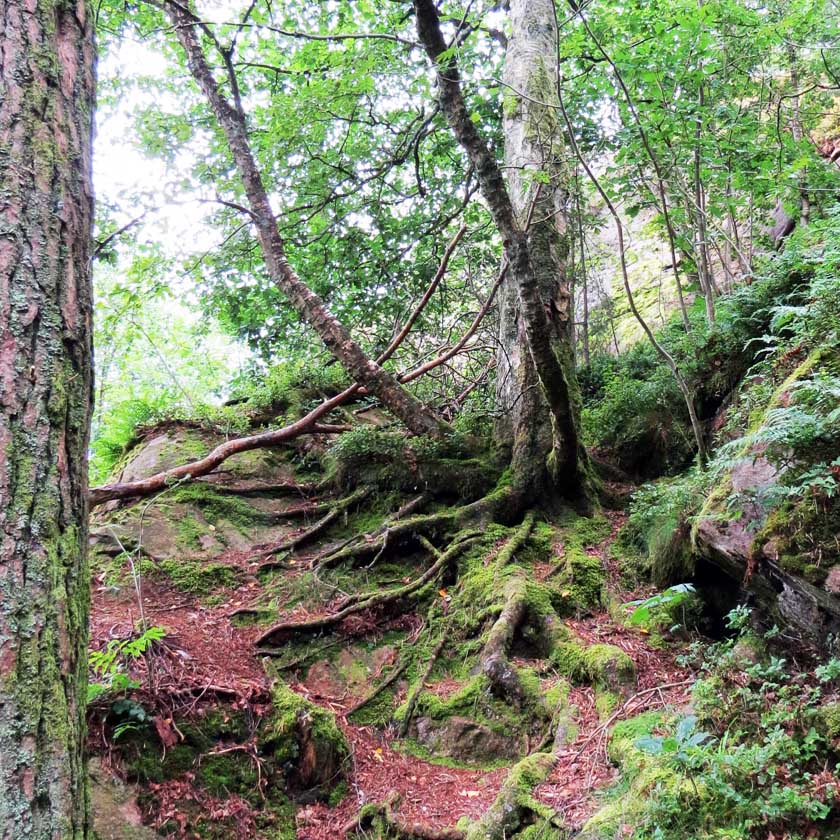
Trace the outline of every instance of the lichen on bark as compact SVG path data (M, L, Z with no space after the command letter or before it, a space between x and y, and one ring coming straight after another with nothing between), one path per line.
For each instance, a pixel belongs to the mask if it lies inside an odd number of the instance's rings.
M91 400L91 295L89 273L92 203L90 171L94 75L94 54L90 11L85 0L6 1L0 8L3 60L0 69L0 312L0 570L0 837L83 838L90 836L85 778L84 735L89 586L86 559L86 466Z

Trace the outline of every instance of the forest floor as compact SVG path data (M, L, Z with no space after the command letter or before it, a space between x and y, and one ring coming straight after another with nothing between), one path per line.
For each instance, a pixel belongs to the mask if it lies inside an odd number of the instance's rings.
M91 632L92 649L104 649L112 640L131 638L141 620L167 632L147 656L130 665L139 684L133 695L150 713L164 752L182 737L178 722L219 704L260 717L272 703L263 652L254 643L266 627L242 619L252 607L258 615L269 601L282 619L300 620L331 612L343 597L336 584L332 600L291 598L311 559L333 540L328 534L295 554L286 568L268 576L258 570L267 555L262 540L208 553L203 562L228 567L233 573L228 582L215 588L210 598L186 591L164 575L144 573L140 580L140 601L134 583L115 586L108 568L94 569ZM395 663L399 650L388 641L397 633L410 642L424 629L424 611L409 610L388 618L362 611L344 620L331 635L315 636L299 661L286 661L277 666L291 689L334 714L350 745L352 762L346 794L338 803L313 802L296 807L295 830L299 840L334 840L345 837L363 804L392 800L401 820L418 821L433 830L454 826L461 817L478 818L493 804L511 765L471 766L419 756L406 749L393 725L383 727L350 722L349 713ZM635 663L636 682L607 713L597 708L595 688L577 683L568 689L572 736L556 752L556 764L550 776L534 791L537 799L554 810L570 830L580 827L598 806L600 792L617 778L607 750L609 729L617 721L656 708L679 709L687 704L692 674L676 662L682 643L664 643L616 619L617 606L647 596L652 590L624 591L610 548L626 518L622 512L608 511L610 536L586 548L586 553L601 560L612 607L566 619L567 626L588 644L610 644L622 649ZM197 805L211 818L234 818L236 837L264 837L257 829L259 805L233 791L229 797L207 795L189 772L174 778L141 783L144 822L172 836L199 837L186 805ZM91 746L116 773L124 772L120 748L103 715L92 714ZM425 683L425 690L446 699L461 683L444 675ZM547 687L554 680L549 662L513 656L514 665L536 669ZM299 524L287 521L271 533L279 541L301 534L311 523L306 516ZM301 505L298 497L272 502L275 515ZM551 558L532 569L537 579L550 575ZM410 686L399 680L393 699L399 705ZM537 750L526 734L523 754ZM234 744L223 749L254 749L252 745ZM305 503L314 507L318 500L310 496ZM358 659L362 639L365 655Z

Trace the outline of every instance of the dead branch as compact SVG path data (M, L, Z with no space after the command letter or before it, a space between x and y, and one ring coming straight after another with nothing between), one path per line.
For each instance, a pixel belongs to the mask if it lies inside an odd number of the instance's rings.
M156 474L147 478L125 483L118 483L92 488L89 494L89 505L94 507L110 500L147 496L164 489L177 481L194 479L208 474L223 462L234 455L242 452L279 445L304 434L346 431L348 427L342 425L338 427L321 425L316 422L338 404L341 394L326 401L298 420L282 428L224 442L201 459Z

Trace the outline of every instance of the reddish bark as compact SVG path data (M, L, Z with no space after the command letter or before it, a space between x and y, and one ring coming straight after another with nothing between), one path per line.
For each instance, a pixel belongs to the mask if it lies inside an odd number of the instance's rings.
M91 164L91 123L94 95L94 54L90 10L85 0L3 0L0 4L0 318L0 684L0 838L85 838L89 836L84 750L89 590L86 556L87 480L86 459L92 398L90 248L92 209Z

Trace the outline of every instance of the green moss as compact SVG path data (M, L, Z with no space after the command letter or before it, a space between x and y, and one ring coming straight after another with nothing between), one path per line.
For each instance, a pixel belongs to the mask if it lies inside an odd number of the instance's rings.
M169 492L165 498L167 503L191 505L199 509L206 520L213 525L223 521L228 522L246 532L258 524L270 524L273 520L271 514L262 511L236 495L222 493L208 483L196 481L178 487Z
M635 825L640 823L650 798L657 789L664 789L686 798L685 807L692 808L692 802L696 803L695 793L690 781L683 776L663 766L654 765L636 774L629 786L625 784L613 790L608 802L595 813L585 824L577 836L579 840L608 840L621 835L623 825Z
M836 538L840 530L840 498L798 498L788 499L769 515L754 541L753 548L759 552L767 546L766 552L778 558L778 564L786 572L803 578L817 587L823 584L832 565L824 560L837 554Z
M595 706L600 719L604 720L610 717L619 707L622 701L621 697L618 693L611 691L602 691L596 691L595 702Z
M141 562L141 573L157 576L165 576L173 586L181 591L200 596L208 595L216 590L234 588L240 579L240 572L235 568L222 563L204 562L198 559L184 558L169 558L156 562L145 560Z
M528 722L520 711L497 699L492 693L489 681L485 675L478 675L473 677L454 693L445 699L430 692L423 692L418 696L415 707L414 718L427 717L435 721L444 721L452 717L462 717L471 719L485 726L496 734L507 736L522 731ZM535 693L529 696L533 704L532 708L535 712L537 703L542 706L538 683L531 679L531 675L526 670L526 683ZM407 707L404 703L394 712L394 720L400 723L404 718Z
M468 826L465 836L469 840L503 840L510 837L521 836L520 832L532 826L539 826L538 837L557 836L554 808L546 805L534 797L533 790L546 779L555 765L555 757L549 753L534 753L519 761L510 771L496 799L480 820ZM544 833L550 826L554 835Z
M312 769L328 779L327 792L342 780L344 766L350 754L349 747L331 712L318 706L290 689L283 682L278 682L272 692L272 710L262 728L262 736L265 743L270 743L273 757L279 763L301 760L301 736L305 729L305 739L313 753L314 763Z
M569 635L566 641L560 641L555 645L550 657L551 661L560 673L576 682L590 683L597 688L608 689L619 689L632 683L635 678L635 666L629 656L619 648L613 645L601 644L586 646Z
M509 760L501 759L486 761L479 761L474 759L466 760L459 760L450 756L440 755L429 750L426 746L411 738L404 738L393 744L393 748L397 751L414 757L433 765L452 769L481 770L489 772L509 765Z
M368 425L363 425L341 435L330 449L324 460L328 479L341 488L362 486L416 493L419 488L431 488L438 492L442 490L461 500L474 499L482 496L492 488L498 477L499 469L486 452L476 452L473 438L455 433L439 440L420 436L409 439L402 434Z
M197 780L211 795L222 798L231 794L240 795L247 799L258 791L259 777L256 765L250 756L244 750L215 754L211 753L203 755L198 765Z
M186 551L193 550L200 548L200 537L207 533L207 526L202 524L192 515L187 514L175 519L174 524L177 533L176 540L176 545L180 548Z
M564 707L568 702L570 691L570 686L567 680L560 679L544 692L544 696L545 702L549 709L556 709Z
M604 605L604 587L606 576L600 557L587 554L584 550L574 546L568 546L565 551L565 563L563 571L556 578L557 583L552 601L554 608L559 615L572 615L593 610Z
M636 748L636 743L639 739L650 736L667 721L667 716L660 711L655 710L646 712L616 723L610 732L608 744L608 753L611 761L626 772L639 769L647 760L647 756Z
M819 707L817 713L818 727L825 733L826 737L833 741L840 741L840 701L834 701L825 703Z
M463 686L447 698L442 698L435 694L428 692L422 692L418 697L415 708L417 716L425 716L438 721L443 720L455 715L475 718L484 702L491 697L488 680L483 675L479 675L469 681ZM404 704L397 709L394 715L395 721L402 721L405 716L406 708Z

